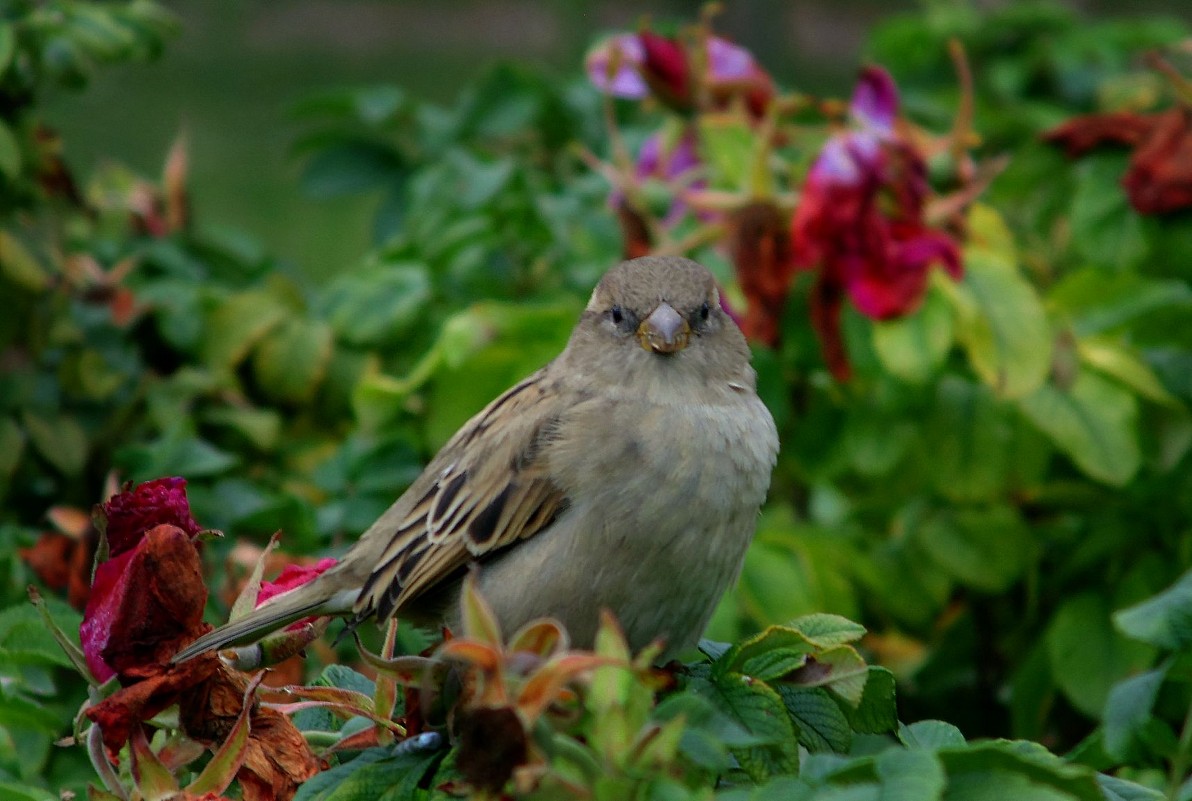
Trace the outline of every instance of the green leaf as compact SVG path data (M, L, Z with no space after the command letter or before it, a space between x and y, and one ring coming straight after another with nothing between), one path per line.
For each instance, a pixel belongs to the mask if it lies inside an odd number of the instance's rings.
M853 733L843 712L827 691L820 688L801 688L779 683L776 688L795 724L799 743L812 752L829 751L846 754L851 746Z
M1090 263L1112 271L1125 272L1140 263L1148 251L1139 214L1132 208L1120 183L1126 164L1126 158L1119 154L1103 154L1097 153L1083 159L1077 169L1077 179L1071 207L1072 246L1076 252Z
M741 674L761 679L750 670L766 670L770 679L789 672L805 663L807 655L815 651L816 647L804 634L789 627L771 626L760 633L735 644L719 659L713 665L713 675L721 677L732 674ZM772 654L777 654L780 662L790 665L782 673L772 674Z
M709 700L713 706L739 724L759 741L759 745L732 749L744 770L757 782L773 775L798 772L798 752L794 727L780 696L768 685L739 674L731 673L710 679L694 678L690 684L690 689Z
M250 290L228 296L208 317L206 326L207 336L202 345L203 361L216 368L233 369L248 355L253 346L290 316L291 311L276 294L265 290Z
M1047 629L1045 637L1054 680L1061 690L1077 709L1092 717L1098 717L1104 708L1113 684L1133 671L1148 667L1154 652L1150 646L1127 640L1110 626L1110 601L1098 593L1086 592L1068 598L1055 613Z
M258 344L253 353L252 364L257 383L268 397L297 404L310 401L323 379L333 350L333 333L330 326L321 321L296 318L291 318L274 329Z
M293 801L379 801L413 801L427 797L419 786L427 772L443 757L441 753L417 752L390 757L384 756L393 749L372 749L350 762L319 774L303 784ZM378 758L363 760L375 750L381 752Z
M88 456L89 447L86 433L77 420L69 416L60 416L49 419L26 409L22 416L23 425L35 450L61 473L67 476L75 476L81 473Z
M931 288L925 296L922 307L915 313L898 319L874 322L873 327L874 348L884 368L891 374L909 383L920 384L931 378L942 366L954 340L953 312L939 290Z
M1160 791L1114 776L1099 773L1096 777L1104 797L1104 801L1162 801L1165 797Z
M6 479L13 474L19 464L24 451L26 438L21 428L15 421L8 417L1 417L0 422L0 479Z
M957 338L965 346L973 371L1002 398L1012 399L1027 396L1043 383L1050 367L1051 349L1051 332L1040 300L1035 290L1019 273L1014 264L987 251L971 248L965 252L965 274L963 282L958 284L945 280L936 280L933 285L944 288L957 313Z
M707 166L710 185L715 188L730 190L749 189L748 182L753 172L751 167L754 155L755 135L747 119L739 114L724 113L720 114L702 114L697 118L699 127L698 145L702 160Z
M1066 391L1049 383L1039 388L1034 394L1020 400L1019 407L1026 418L1042 432L1086 474L1095 480L1115 486L1123 486L1131 480L1141 465L1141 454L1136 431L1138 407L1136 396L1118 385L1086 370L1081 370L1072 386Z
M870 665L861 700L855 707L845 704L842 708L850 726L855 732L865 734L884 734L894 731L898 725L895 699L896 683L893 672L884 667Z
M828 613L815 613L797 618L789 623L788 627L801 633L816 646L823 648L855 642L863 637L866 632L865 627L842 616Z
M1182 576L1175 584L1152 598L1129 608L1116 612L1113 616L1113 622L1119 631L1130 637L1163 649L1180 651L1192 644L1192 570Z
M318 152L307 162L300 180L303 190L312 197L320 199L330 199L368 191L399 180L404 177L405 170L401 159L396 151L385 145L365 140L347 140L331 144Z
M9 801L58 801L58 796L46 790L33 786L6 781L0 781L0 796Z
M323 297L323 307L328 320L342 339L350 344L365 346L395 341L417 321L431 297L431 286L426 267L414 261L382 264L362 271L345 274L331 283Z
M1012 585L1035 559L1035 546L1032 534L1015 509L1005 504L983 508L959 508L934 515L914 530L914 539L944 571L966 585L987 592L1000 592Z
M1122 343L1109 340L1087 338L1077 342L1077 350L1082 362L1086 365L1121 382L1142 397L1159 404L1178 410L1183 409L1183 404L1165 388L1153 371L1142 359L1137 352Z
M15 25L10 22L0 23L0 77L1 79L13 60L16 52L16 44Z
M1109 756L1120 762L1129 761L1129 749L1143 728L1151 719L1151 712L1160 687L1167 675L1167 668L1161 668L1130 677L1112 687L1102 715L1105 751Z
M913 723L909 725L900 724L897 733L898 738L907 748L934 751L945 748L965 745L965 738L958 728L942 721L934 720L927 720Z
M0 119L0 173L15 181L20 176L22 159L19 143L11 128Z
M997 402L989 388L983 384L968 381L956 376L946 375L937 383L933 413L927 419L927 467L935 490L953 501L988 501L1001 496L1008 478L1012 432L1005 407Z
M43 265L17 237L5 230L0 230L0 273L15 285L32 292L39 292L45 290L51 282L51 276Z
M1085 268L1066 275L1052 287L1047 296L1047 304L1070 324L1074 333L1080 337L1116 330L1139 318L1164 309L1192 306L1192 287L1183 281L1150 279L1132 272L1113 274L1094 268Z
M934 801L942 797L945 785L945 774L939 759L931 752L924 750L906 750L890 749L877 756L875 767L881 783L881 801Z
M1042 745L1025 741L991 740L958 747L940 749L937 753L949 778L948 797L964 799L1038 799L1042 801L1103 801L1094 770L1070 763L1050 753Z

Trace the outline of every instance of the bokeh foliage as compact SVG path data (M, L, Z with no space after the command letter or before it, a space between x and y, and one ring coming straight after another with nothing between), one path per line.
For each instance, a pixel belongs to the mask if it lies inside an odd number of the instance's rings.
M716 614L711 637L734 642L811 613L838 613L866 624L860 650L897 680L901 720L948 719L898 729L905 749L870 757L855 721L796 739L803 748L853 754L805 759L801 779L786 778L794 744L737 730L694 701L674 701L694 723L682 759L725 760L724 743L752 781L794 782L811 798L845 785L860 798L912 780L918 797L974 797L994 773L1026 797L1096 797L1090 765L1189 798L1188 582L1175 583L1191 564L1192 242L1189 212L1152 217L1134 211L1119 185L1127 157L1110 149L1071 163L1038 134L1080 112L1152 109L1170 90L1139 54L1188 36L1179 23L1150 19L1091 24L1055 7L1024 4L984 13L963 4L935 4L874 31L868 54L898 79L908 117L941 131L950 125L958 99L947 42L962 42L974 77L976 152L1010 160L968 216L964 281L934 280L916 314L879 323L846 309L843 327L854 375L847 384L831 380L807 320L808 279L796 280L782 323L782 346L755 351L761 391L781 428L783 452L740 586ZM0 676L0 787L39 799L64 786L82 791L90 769L75 751L52 748L86 694L23 596L32 574L19 556L52 521L86 541L86 528L67 524L102 497L106 480L185 475L198 521L259 543L280 528L293 554L336 553L383 510L460 423L503 388L557 354L594 280L621 254L622 237L608 203L608 184L580 154L610 150L600 97L580 79L565 84L514 64L491 69L450 108L419 102L392 85L318 93L293 110L307 131L294 146L304 160L303 189L321 198L376 193L375 249L325 286L307 285L241 233L205 231L187 199L185 148L174 149L155 179L110 166L78 183L38 108L48 86L80 86L102 64L152 57L173 25L157 5L57 1L0 5L0 502ZM618 103L613 112L631 144L658 126L657 111ZM1074 756L1067 764L1020 744L967 747L960 737L1025 737ZM734 266L722 250L707 244L694 251L732 289ZM820 697L815 712L838 723L848 710ZM677 713L662 706L632 718L638 727ZM62 628L77 627L77 612L50 601ZM209 565L223 564L231 543L208 547ZM1100 793L1136 797L1103 776Z

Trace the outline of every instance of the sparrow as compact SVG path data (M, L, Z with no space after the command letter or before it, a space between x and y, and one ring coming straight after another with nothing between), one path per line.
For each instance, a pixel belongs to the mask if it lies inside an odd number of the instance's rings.
M478 588L507 634L542 616L561 621L576 648L593 646L602 608L613 612L634 652L662 638L667 659L695 643L723 594L738 575L776 464L779 443L774 421L758 395L746 339L721 304L716 280L704 266L680 257L648 256L620 263L602 276L560 356L495 399L462 426L413 483L328 572L189 644L173 658L179 662L211 649L248 644L296 620L317 614L386 621L394 615L417 623L459 624L458 601L464 575L474 569Z

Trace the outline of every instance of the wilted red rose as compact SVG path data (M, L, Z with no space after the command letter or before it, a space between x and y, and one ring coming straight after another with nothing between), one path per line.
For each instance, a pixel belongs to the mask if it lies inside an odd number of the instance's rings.
M840 312L846 295L864 315L877 319L895 318L913 312L922 300L930 268L938 263L956 280L963 274L959 248L947 234L927 228L922 215L928 190L924 158L894 131L899 97L892 78L878 67L864 69L849 108L855 127L829 139L808 175L791 226L796 266L819 271L812 297L811 320L821 341L826 364L839 381L848 379L850 370L840 328Z
M152 480L131 488L131 483L99 507L99 516L106 535L110 557L118 556L136 546L141 535L152 527L163 524L174 525L192 537L202 530L192 516L186 494L186 481L178 476Z
M166 663L180 647L211 628L201 621L207 593L202 577L201 562L196 548L186 532L169 524L151 528L134 548L98 565L80 629L81 642L89 666L99 681L149 665Z
M1161 214L1173 212L1192 206L1192 109L1177 107L1160 113L1150 114L1127 112L1086 115L1072 119L1044 134L1045 140L1063 147L1069 156L1075 158L1096 147L1107 144L1131 147L1133 151L1122 183L1134 208L1142 214Z

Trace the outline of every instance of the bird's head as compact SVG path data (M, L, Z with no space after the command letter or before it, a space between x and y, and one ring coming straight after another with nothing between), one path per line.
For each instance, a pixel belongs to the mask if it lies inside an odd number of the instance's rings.
M572 356L580 356L590 369L609 373L608 378L636 373L688 376L700 381L729 380L742 373L753 373L748 366L749 352L741 331L722 308L715 279L705 267L683 257L645 257L623 262L607 272L595 289L568 346Z

